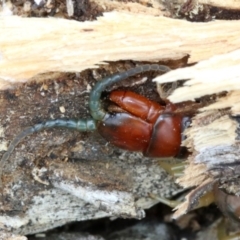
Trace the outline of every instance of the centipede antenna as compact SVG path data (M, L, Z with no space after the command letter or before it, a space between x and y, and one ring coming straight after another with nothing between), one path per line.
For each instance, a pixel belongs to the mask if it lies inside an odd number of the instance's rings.
M1 159L0 166L0 188L1 186L1 176L2 170L6 161L7 161L13 151L20 141L21 141L26 137L36 132L38 132L42 130L42 129L60 127L75 129L81 131L92 131L96 129L96 124L95 120L91 119L87 119L83 120L82 119L78 120L70 119L69 120L63 119L57 119L55 120L49 120L47 121L27 128L17 135L10 144L7 150L3 155Z
M109 86L118 82L126 79L131 76L148 71L158 71L167 72L171 70L169 67L163 65L151 64L147 64L145 65L137 66L137 67L127 70L127 71L115 74L109 77L104 78L95 85L90 94L89 105L91 116L96 120L103 120L103 119L107 113L102 107L100 99L101 97L102 92Z

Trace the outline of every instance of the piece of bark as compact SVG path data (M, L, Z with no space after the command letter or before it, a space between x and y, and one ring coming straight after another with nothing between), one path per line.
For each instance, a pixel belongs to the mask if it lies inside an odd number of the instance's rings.
M96 21L83 23L68 20L52 18L43 19L37 18L23 18L12 16L0 18L0 26L1 30L0 47L1 58L0 65L0 89L6 88L14 84L14 82L23 82L37 74L46 72L59 71L77 72L89 68L95 68L100 64L107 64L104 62L130 59L137 61L154 61L174 59L179 59L190 54L190 63L209 58L217 54L227 53L236 49L240 43L240 39L238 36L239 21L217 21L205 23L192 23L181 20L137 14L132 14L115 12L105 14ZM155 26L158 26L157 31Z

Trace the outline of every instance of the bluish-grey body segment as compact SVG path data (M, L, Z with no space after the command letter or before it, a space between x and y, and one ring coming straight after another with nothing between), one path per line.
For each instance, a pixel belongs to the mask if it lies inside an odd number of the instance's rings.
M124 72L118 73L111 76L105 78L98 82L94 87L91 93L90 92L89 106L92 119L81 119L77 120L71 119L67 120L63 119L49 120L39 124L27 128L17 135L14 139L10 144L7 150L4 154L1 159L0 166L0 188L2 184L1 181L2 171L5 163L19 142L29 135L42 130L42 129L60 127L74 129L80 131L92 131L96 130L97 121L104 121L104 118L108 116L108 113L102 108L101 101L101 95L104 90L109 86L122 80L124 80L129 77L143 72L150 71L158 71L167 72L172 70L166 66L162 65L152 64L145 64L147 65L142 65L131 69Z

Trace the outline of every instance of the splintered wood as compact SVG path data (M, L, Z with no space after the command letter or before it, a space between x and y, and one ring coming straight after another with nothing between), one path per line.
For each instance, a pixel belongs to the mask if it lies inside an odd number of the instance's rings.
M186 140L182 143L192 152L188 159L188 164L183 176L176 181L184 187L196 187L194 194L200 189L204 189L205 184L213 183L217 181L227 192L235 195L239 195L239 187L238 182L233 179L240 175L239 167L240 159L239 123L240 105L240 90L239 86L240 80L240 75L239 71L240 63L240 57L239 59L240 49L225 54L221 54L200 62L193 66L175 70L156 78L155 81L160 84L168 82L173 82L179 79L188 79L183 86L175 90L169 97L172 102L179 102L193 100L209 95L222 93L213 103L200 109L198 114L192 119L192 123L190 128L186 130ZM191 209L192 200L191 196L195 196L192 191L186 198L186 202L178 207L178 209L174 215L176 218L180 216Z
M239 86L240 76L240 49L224 54L214 56L206 60L200 62L193 66L175 70L167 73L154 79L159 83L173 82L179 79L191 79L185 83L183 87L176 90L169 98L173 102L179 102L196 99L205 95L208 95L225 91L240 90L240 84ZM226 105L229 103L225 103L225 107L232 107L232 105Z
M144 14L140 14L115 12L110 12L92 22L81 22L52 18L22 18L14 16L0 17L0 27L1 31L0 40L0 89L6 88L12 85L16 82L23 82L40 73L53 72L57 71L64 72L78 72L88 68L95 68L100 64L106 64L107 61L127 60L144 61L153 61L173 59L177 59L190 55L189 63L192 63L207 59L215 55L220 54L227 53L236 49L240 43L239 33L240 21L216 21L204 23L194 23L183 20L172 19L164 17L157 17Z

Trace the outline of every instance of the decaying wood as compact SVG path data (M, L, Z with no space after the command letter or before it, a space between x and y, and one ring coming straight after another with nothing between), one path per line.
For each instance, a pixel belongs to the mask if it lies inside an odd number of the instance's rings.
M238 84L239 74L239 21L215 21L204 23L194 23L158 16L163 14L158 7L151 9L136 3L123 4L119 2L102 0L99 4L109 10L115 9L125 11L106 13L93 22L81 22L52 18L24 18L13 16L0 16L0 89L5 89L33 79L41 80L42 73L48 75L50 79L64 80L56 72L79 72L89 68L95 68L108 62L122 60L147 61L152 62L162 60L179 59L190 55L189 63L201 62L195 66L170 72L159 78L166 82L178 79L191 79L169 97L174 102L197 98L210 94L228 91L228 93L209 106L202 108L193 120L192 125L186 132L187 138L184 144L193 152L188 160L189 164L184 176L177 181L183 186L203 188L203 184L219 179L225 184L226 178L233 175L232 168L223 169L221 165L228 159L228 164L239 163L238 118L231 118L240 112ZM23 234L33 233L50 229L72 221L99 218L107 216L141 218L145 215L143 210L159 201L150 197L151 192L155 196L172 197L181 190L166 173L153 162L137 154L128 153L107 145L97 134L72 134L62 129L52 133L48 131L30 137L17 148L9 160L4 173L4 186L1 206L0 228L5 231ZM82 81L80 88L70 81L64 82L68 89L62 90L61 82L54 81L54 86L38 85L36 95L26 94L21 98L21 89L14 92L5 92L1 99L1 114L8 117L1 119L1 150L6 150L7 143L24 127L49 118L66 117L74 117L83 118L88 116L84 107L88 97L81 95L89 92L90 80ZM175 216L179 216L189 209L191 194L187 196L188 201L180 206ZM237 186L233 184L229 192L239 194ZM198 3L214 5L213 1L203 1ZM57 110L62 107L66 108L67 114ZM238 176L240 171L236 167L234 174ZM26 107L25 98L29 101ZM73 162L65 162L75 158ZM131 13L126 13L128 7ZM46 109L39 108L40 104ZM224 4L223 0L217 3ZM52 103L59 102L57 106ZM236 5L231 4L236 10Z
M175 90L169 98L171 101L178 102L196 99L207 95L225 92L227 93L216 98L216 102L200 109L198 114L194 117L190 128L186 130L186 140L182 143L193 153L188 157L189 164L185 171L184 176L177 180L183 187L201 187L204 181L212 182L217 180L224 189L229 193L239 195L239 184L237 179L240 175L239 162L240 164L239 117L240 112L239 103L239 97L240 93L239 88L240 79L239 68L240 66L239 49L229 53L212 57L193 66L175 70L154 79L159 83L162 83L174 81L178 79L188 79L183 86ZM189 195L187 198L187 202L180 206L175 216L179 216L187 210L189 206Z
M151 197L151 193L157 196L168 198L182 191L182 190L166 172L158 166L157 162L147 158L143 158L141 154L123 151L108 144L97 132L89 133L82 133L65 129L50 129L30 136L19 144L6 163L3 172L3 195L1 195L0 212L0 228L13 233L25 235L43 231L74 221L79 221L100 218L109 216L120 217L140 218L144 217L144 210L160 201ZM16 134L28 126L50 118L88 118L88 107L89 89L93 84L92 73L87 71L78 77L73 74L55 75L55 80L42 83L25 84L18 88L0 92L0 112L5 117L0 119L1 127L1 142L0 149L4 150L8 142L12 140ZM102 71L94 70L96 76ZM64 107L65 111L61 111Z
M205 23L192 23L181 20L137 14L133 14L114 12L105 14L96 21L83 23L61 19L51 18L44 19L38 18L22 18L14 16L2 17L0 19L1 36L0 37L0 50L1 56L0 67L1 89L8 87L15 82L20 82L25 81L37 74L46 72L59 71L77 72L87 68L95 68L100 64L107 64L103 62L131 59L137 61L153 61L173 59L178 59L190 54L190 63L209 58L217 54L227 53L236 49L240 45L239 30L240 23L237 21L217 21Z
M179 69L172 71L154 79L157 83L163 83L176 81L180 79L191 79L186 81L183 87L178 89L173 92L169 98L173 102L180 102L189 100L193 100L202 96L227 91L239 90L240 88L239 84L240 78L239 68L240 66L240 51L236 45L236 50L223 54L216 55L206 60L200 62L193 66ZM223 108L232 107L236 108L231 99L231 102L221 100L222 107L218 102L215 109ZM214 109L214 107L209 107L205 109Z

